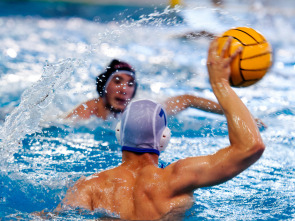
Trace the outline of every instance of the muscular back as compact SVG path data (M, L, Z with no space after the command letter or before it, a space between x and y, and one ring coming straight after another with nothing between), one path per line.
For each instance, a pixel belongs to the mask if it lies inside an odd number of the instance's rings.
M177 210L183 213L192 203L192 194L178 194L172 193L171 188L169 188L170 178L167 172L163 169L158 168L153 165L149 165L145 167L134 169L122 165L120 166L94 175L89 178L84 178L77 182L72 192L76 196L72 197L67 197L70 203L64 202L74 207L78 205L87 209L94 210L103 208L109 212L118 214L122 219L145 220L149 220L158 219L169 213ZM76 203L72 203L74 198ZM81 196L77 196L76 192Z

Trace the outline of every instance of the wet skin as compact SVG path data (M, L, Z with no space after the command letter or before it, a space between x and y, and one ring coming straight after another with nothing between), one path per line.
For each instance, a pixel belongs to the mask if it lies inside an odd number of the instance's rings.
M123 112L126 107L131 100L132 99L135 88L134 78L131 76L127 74L116 74L118 75L114 75L107 86L105 94L105 99L104 99L106 106L110 107L117 112Z
M231 61L242 51L239 49L229 57L225 56L230 48L231 40L230 37L219 56L217 53L218 43L215 39L210 45L207 62L210 84L227 120L228 132L230 145L220 149L215 153L205 156L194 155L174 162L162 169L158 167L159 156L153 153L135 153L127 151L122 151L122 164L114 168L97 173L90 177L80 179L73 187L69 189L62 203L56 209L56 213L67 208L81 208L89 210L103 209L119 215L121 219L136 220L156 220L165 217L175 211L184 214L186 210L192 206L194 201L193 194L196 189L217 185L227 181L233 178L253 164L261 157L265 147L255 121L247 108L229 84L230 68ZM135 132L131 135L139 138L142 131ZM140 123L145 118L138 118L136 123ZM175 220L175 216L174 218L168 220Z
M126 107L131 100L134 94L135 88L135 83L133 77L127 74L121 73L113 75L108 84L104 96L102 97L90 100L80 105L76 108L70 113L68 114L66 118L69 118L73 116L78 119L89 119L93 115L99 118L106 120L108 116L112 114L116 117L116 113L122 112Z

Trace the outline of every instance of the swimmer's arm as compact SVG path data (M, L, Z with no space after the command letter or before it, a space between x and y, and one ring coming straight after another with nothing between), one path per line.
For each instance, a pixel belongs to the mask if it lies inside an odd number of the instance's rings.
M201 110L218 114L223 114L223 111L219 104L213 101L203 98L192 95L186 95L188 94L184 95L183 95L172 97L166 100L164 105L168 115L173 115L178 113L190 107L196 108Z
M234 177L246 169L260 158L264 150L264 145L255 122L247 109L229 86L224 85L224 89L229 93L225 96L221 95L219 99L224 108L228 123L230 146L222 149L211 155L206 156L192 157L177 161L166 168L170 170L171 178L170 188L174 194L183 190L191 192L198 188L220 184Z
M165 101L164 106L165 104L165 109L168 115L174 115L190 107L199 109L204 111L222 115L224 114L223 110L219 104L211 100L199 97L193 95L189 95L185 94L187 95L182 95L169 98ZM263 128L261 127L267 128L267 127L263 122L263 121L258 118L255 118L256 123L259 128Z
M92 210L92 202L91 198L92 192L91 187L84 178L81 178L81 179L77 181L75 185L67 191L66 195L62 202L62 203L59 204L55 210L55 212L59 212L64 209L72 208L73 209L78 208Z
M171 176L170 188L174 194L178 192L191 192L200 187L210 186L222 183L234 177L246 169L260 158L265 148L258 129L255 122L247 108L235 93L230 86L228 80L230 72L230 63L239 52L234 53L230 58L216 57L215 51L217 50L217 43L215 40L210 46L208 58L208 69L210 78L210 82L214 93L223 109L227 120L230 146L220 150L214 154L206 156L194 157L189 158L178 161L167 168ZM228 44L222 53L229 48L229 41Z

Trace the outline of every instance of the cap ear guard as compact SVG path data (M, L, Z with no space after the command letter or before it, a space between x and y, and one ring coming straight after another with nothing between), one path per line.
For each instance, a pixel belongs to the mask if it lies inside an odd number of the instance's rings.
M121 138L120 136L121 132L120 134L121 126L121 121L119 121L115 129L115 134L118 142L121 146Z
M164 151L168 145L171 137L171 130L167 127L166 127L163 132L161 137L159 145L160 145L159 147L159 151Z

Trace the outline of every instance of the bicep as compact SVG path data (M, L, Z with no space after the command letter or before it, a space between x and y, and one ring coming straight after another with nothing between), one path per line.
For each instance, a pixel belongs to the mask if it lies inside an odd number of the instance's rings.
M192 157L177 161L177 162L171 165L171 188L177 192L178 191L186 190L187 191L193 191L198 188L203 187L216 185L224 182L232 178L241 172L245 169L251 164L250 159L253 154L248 153L248 159L246 153L242 153L238 150L234 150L232 147L227 147L211 155L204 156Z

